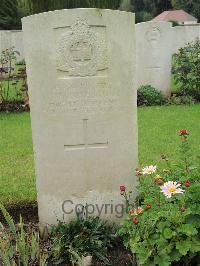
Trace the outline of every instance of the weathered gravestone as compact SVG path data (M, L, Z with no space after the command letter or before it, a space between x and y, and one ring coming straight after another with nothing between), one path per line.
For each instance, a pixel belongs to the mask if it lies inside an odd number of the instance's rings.
M6 30L0 30L0 53L5 50L11 47L12 47L11 37L9 36L11 36L11 32Z
M175 53L177 53L179 48L186 46L188 43L193 42L198 39L200 40L200 24L192 24L194 25L177 26L172 28L172 43L173 41L172 50L172 54Z
M19 63L17 62L22 62L24 60L23 45L23 32L20 30L12 30L11 33L11 39L12 45L17 52L16 55L16 62Z
M137 157L137 128L136 93L134 86L135 47L134 42L134 14L117 11L93 9L75 9L50 12L31 16L23 19L25 57L27 64L27 68L31 110L32 130L35 156L39 212L40 222L52 224L63 218L67 221L76 216L76 211L82 210L83 205L87 214L100 215L101 218L107 218L113 220L121 216L121 205L122 201L119 191L119 185L124 184L131 189L135 185L134 173Z
M142 85L151 85L157 89L163 92L163 94L168 95L170 94L171 72L171 49L172 45L171 38L172 38L171 23L169 22L144 22L136 25L136 74L137 88Z

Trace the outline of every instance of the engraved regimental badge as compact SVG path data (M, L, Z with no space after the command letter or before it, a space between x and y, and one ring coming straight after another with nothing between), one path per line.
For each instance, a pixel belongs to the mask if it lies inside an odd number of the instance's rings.
M76 19L78 20L72 25L70 29L61 35L57 45L57 69L61 71L68 72L68 76L92 76L97 75L97 71L103 70L107 68L107 58L106 43L105 39L104 34L96 32L85 20Z

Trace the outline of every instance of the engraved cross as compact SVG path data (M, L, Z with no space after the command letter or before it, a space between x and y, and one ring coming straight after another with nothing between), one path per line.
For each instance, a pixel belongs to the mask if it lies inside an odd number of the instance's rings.
M84 139L83 143L75 144L71 144L64 145L65 150L83 150L88 149L103 148L107 148L108 146L108 140L107 142L103 142L89 143L88 140L88 119L83 119L83 125Z

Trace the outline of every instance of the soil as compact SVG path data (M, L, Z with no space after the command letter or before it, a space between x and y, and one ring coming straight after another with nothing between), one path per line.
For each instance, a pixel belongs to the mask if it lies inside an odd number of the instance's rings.
M38 215L38 209L37 204L24 204L22 205L13 205L6 208L9 213L13 219L16 224L19 223L20 219L20 215L22 216L24 223L32 223L37 224L39 220ZM1 212L0 213L0 222L5 224L5 220Z
M0 112L18 112L29 111L29 105L24 103L24 101L3 101L5 102L0 102Z

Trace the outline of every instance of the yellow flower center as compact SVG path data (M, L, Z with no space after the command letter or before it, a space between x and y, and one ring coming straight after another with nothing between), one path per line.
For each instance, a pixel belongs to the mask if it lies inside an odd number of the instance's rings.
M167 190L171 193L172 193L176 191L176 187L171 187Z
M148 169L147 172L151 174L152 172L153 174L153 170L152 169Z

